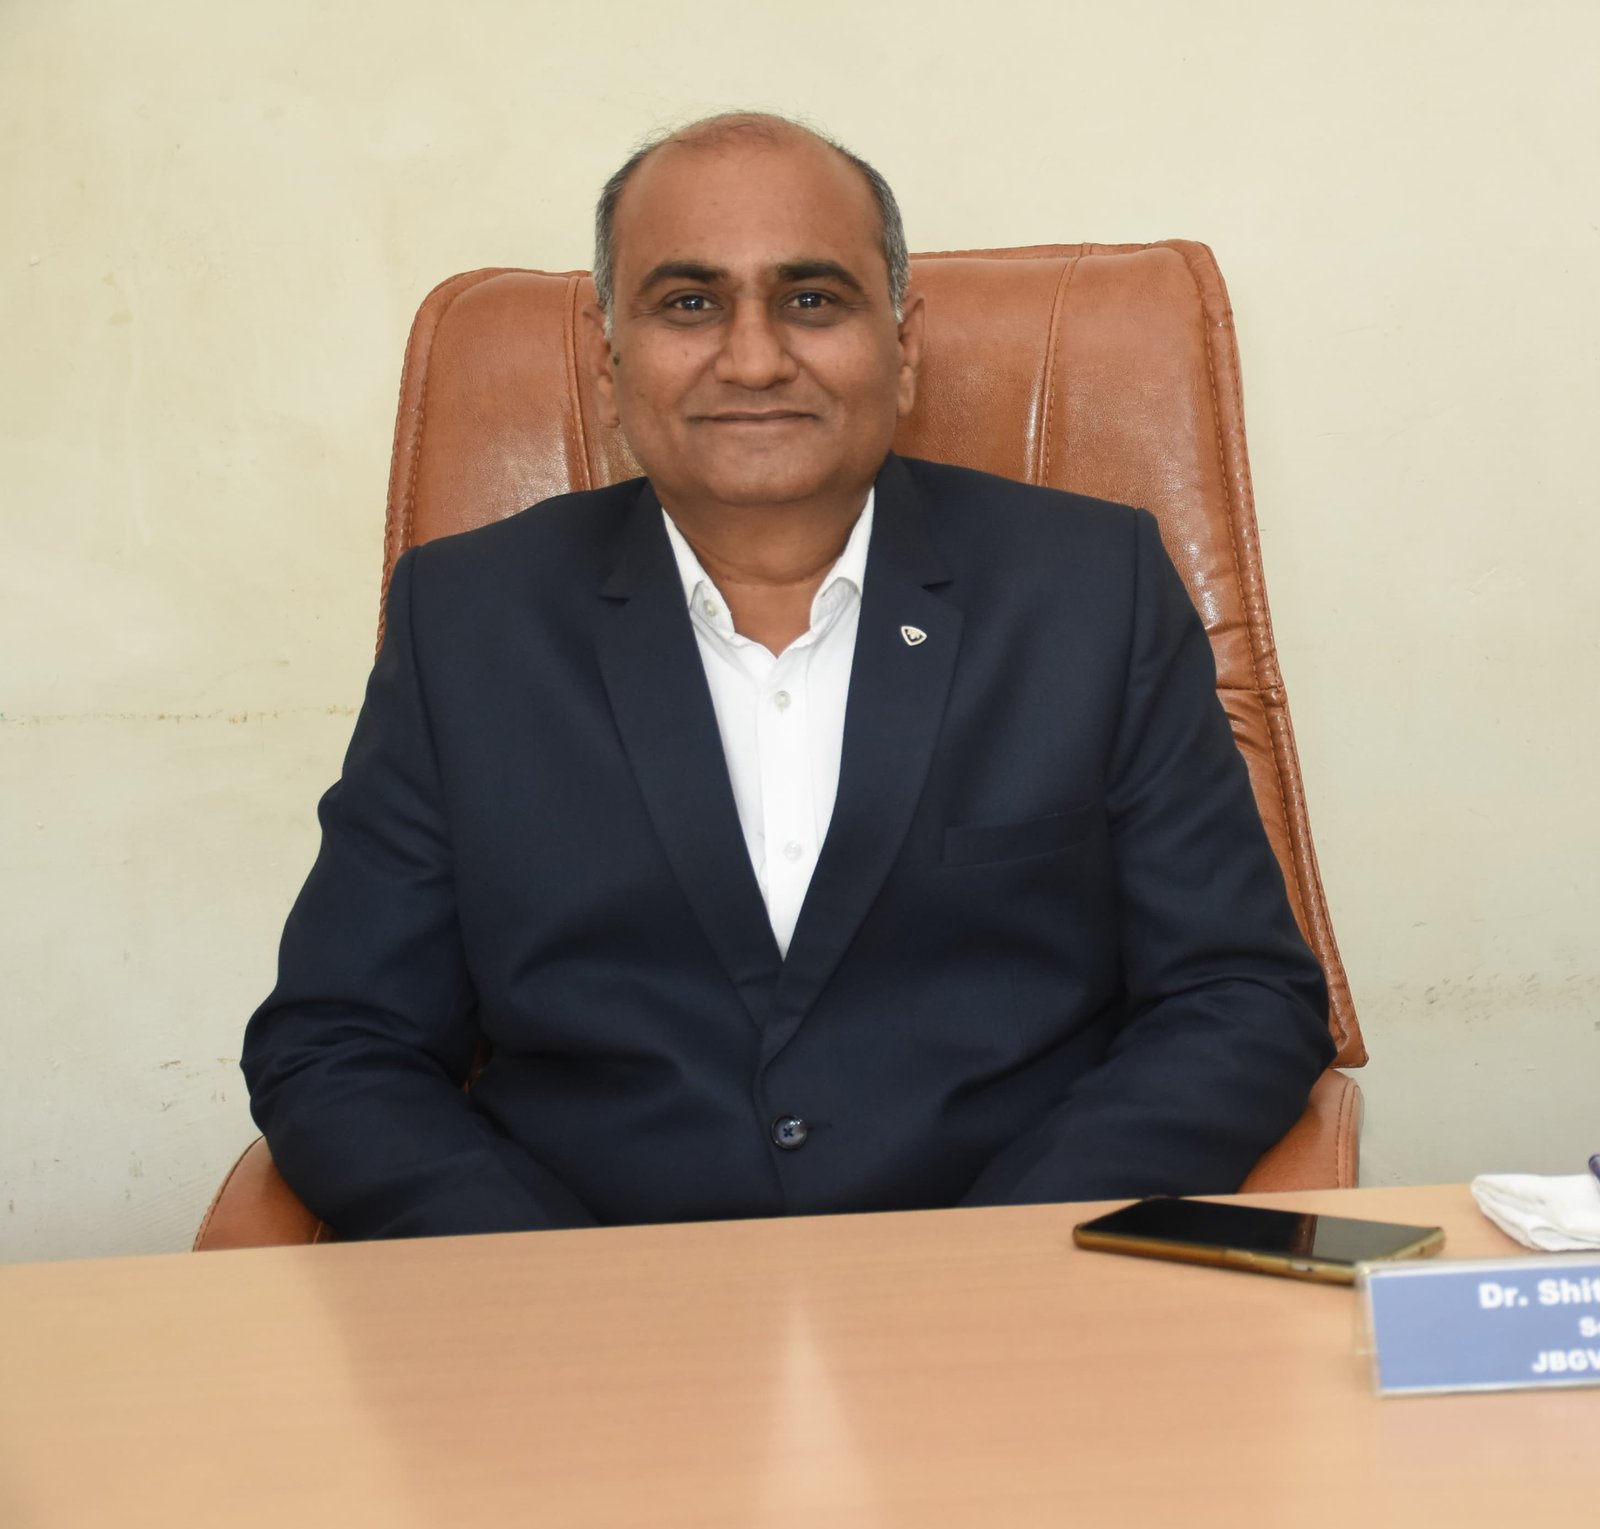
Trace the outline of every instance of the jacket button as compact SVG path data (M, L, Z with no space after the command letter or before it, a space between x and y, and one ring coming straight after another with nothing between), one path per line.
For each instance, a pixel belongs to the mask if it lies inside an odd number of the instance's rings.
M796 1150L804 1145L808 1136L808 1128L803 1119L793 1116L783 1116L774 1121L771 1130L772 1141L779 1147L785 1150Z

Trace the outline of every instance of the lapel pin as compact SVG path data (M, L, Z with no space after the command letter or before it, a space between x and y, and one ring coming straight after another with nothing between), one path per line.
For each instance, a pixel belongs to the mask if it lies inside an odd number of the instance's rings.
M927 634L922 630L912 625L901 625L900 630L903 639L908 646L914 647L924 642Z

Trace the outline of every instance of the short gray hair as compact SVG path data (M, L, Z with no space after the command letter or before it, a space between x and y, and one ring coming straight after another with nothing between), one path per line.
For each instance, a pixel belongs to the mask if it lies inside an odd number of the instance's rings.
M609 334L615 301L615 215L623 190L643 161L669 143L712 147L742 138L775 143L784 132L799 132L827 146L853 166L864 178L877 210L881 228L880 245L888 273L889 294L896 320L903 318L911 268L902 218L893 190L879 171L841 144L807 126L774 113L729 112L701 119L684 127L660 133L645 141L605 183L596 206L593 278Z

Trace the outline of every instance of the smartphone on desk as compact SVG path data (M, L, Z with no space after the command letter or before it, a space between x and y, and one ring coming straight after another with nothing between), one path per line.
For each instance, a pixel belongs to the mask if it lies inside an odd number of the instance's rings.
M1404 1225L1185 1198L1157 1197L1143 1200L1074 1227L1074 1243L1088 1249L1205 1264L1335 1284L1353 1284L1359 1263L1429 1256L1443 1247L1442 1228Z

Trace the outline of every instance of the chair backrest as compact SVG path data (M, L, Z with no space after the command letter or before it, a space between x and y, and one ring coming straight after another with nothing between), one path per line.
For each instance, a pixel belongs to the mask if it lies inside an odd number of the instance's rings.
M943 253L913 258L913 282L927 297L927 332L916 407L896 436L897 451L1132 504L1153 511L1214 646L1221 695L1301 927L1327 975L1339 1065L1360 1065L1366 1056L1320 882L1267 605L1248 468L1236 345L1226 290L1209 249L1177 240L1148 245L1076 245ZM413 323L403 377L390 480L384 578L407 547L500 518L555 494L612 483L639 472L619 432L599 425L593 385L579 361L579 313L594 297L588 273L487 269L455 276L429 294Z

